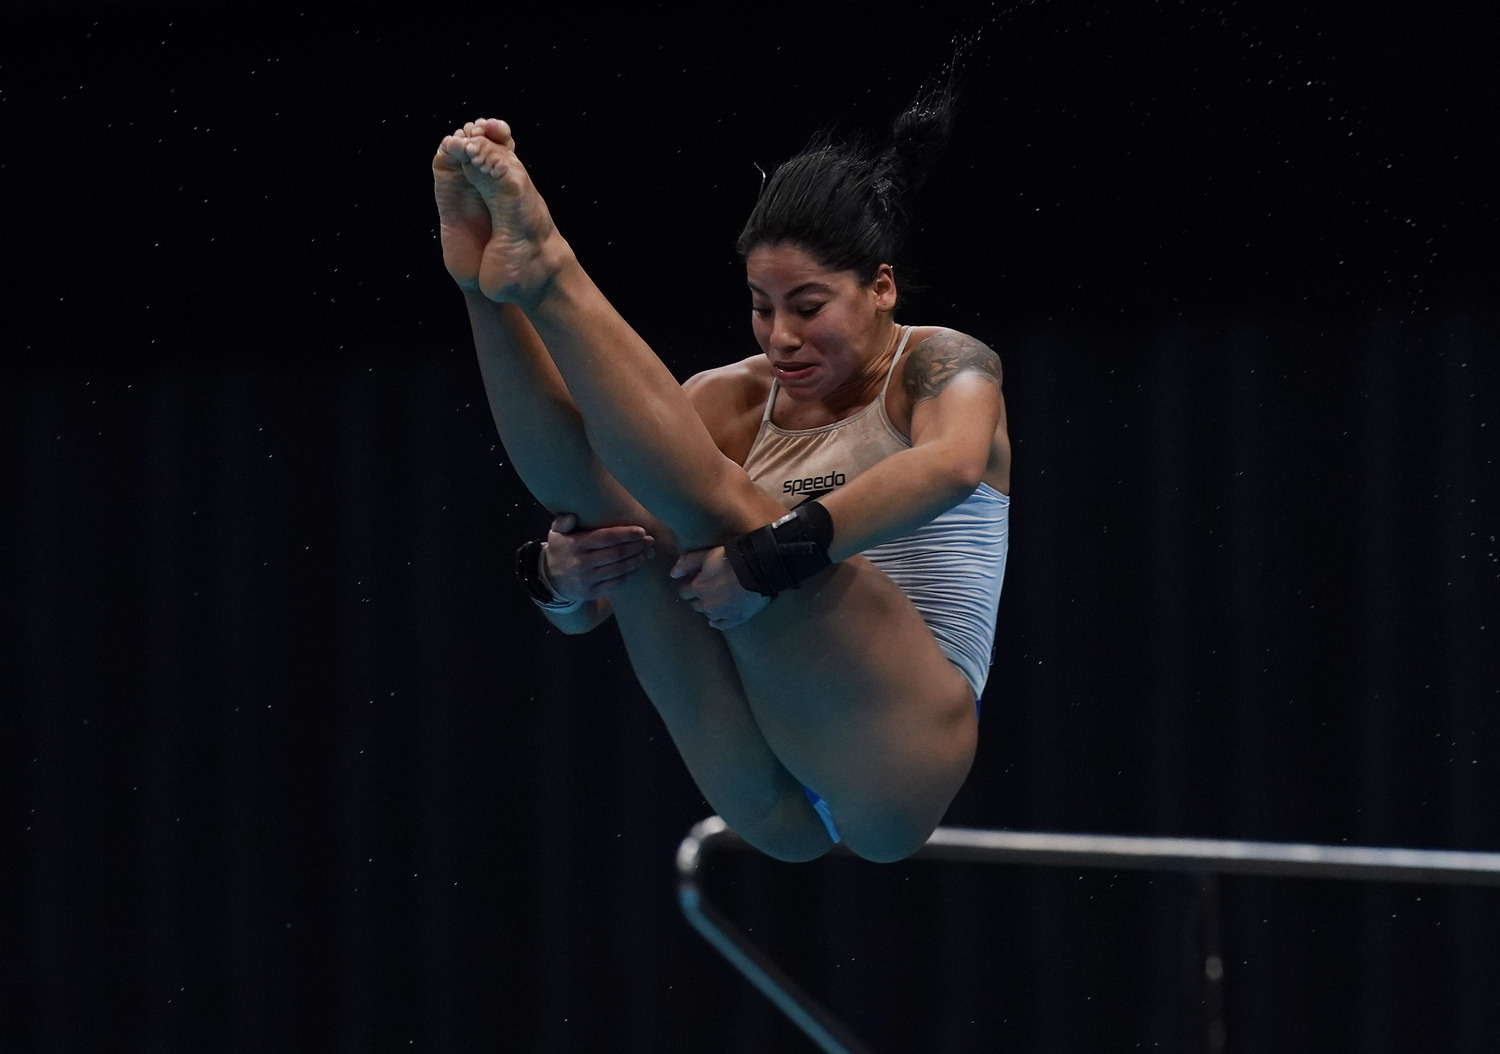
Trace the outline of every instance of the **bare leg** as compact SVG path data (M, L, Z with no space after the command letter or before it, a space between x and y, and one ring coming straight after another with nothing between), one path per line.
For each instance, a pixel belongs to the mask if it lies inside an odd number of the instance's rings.
M648 565L616 589L612 602L636 675L655 704L697 784L717 812L746 839L769 854L785 859L808 859L828 850L830 840L799 786L771 751L753 718L723 638L677 598L675 584L666 576L672 562L670 538L601 465L588 443L576 408L544 345L517 306L492 303L477 292L477 280L464 293L490 407L509 457L533 495L552 511L572 511L586 524L650 523L665 551L654 567ZM435 194L443 227L445 260L462 288L468 275L477 278L480 252L488 238L488 216L463 174L457 145L446 140L434 161Z
M942 652L912 603L890 579L861 557L854 557L780 597L756 616L725 634L758 725L783 765L829 802L843 839L857 854L873 860L899 860L919 848L939 821L970 770L977 741L977 714L972 688Z
M699 548L776 519L783 510L755 489L739 467L721 454L671 372L615 310L581 268L514 153L507 125L494 121L490 138L472 138L463 146L472 163L464 170L488 207L495 234L485 248L478 279L485 296L522 307L554 360L582 417L593 449L602 454L612 474L657 518L670 525L685 548Z
M972 763L976 729L972 692L941 651L910 601L868 562L854 559L832 569L728 635L754 717L772 750L791 773L827 799L851 849L873 859L891 859L911 853L934 827ZM479 283L487 297L519 304L536 327L566 383L594 448L613 475L690 548L701 548L780 517L782 508L755 488L741 468L722 456L672 375L609 304L578 264L514 152L508 128L501 126L490 139L466 144L473 163L465 170L488 206L496 235L486 247Z

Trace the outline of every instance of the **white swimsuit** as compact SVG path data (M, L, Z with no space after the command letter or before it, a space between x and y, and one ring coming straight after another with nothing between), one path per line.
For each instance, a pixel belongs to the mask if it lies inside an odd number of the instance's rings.
M1009 497L982 483L969 497L904 537L873 548L861 554L888 576L911 600L946 655L972 685L977 703L985 685L991 661L998 605L1008 549ZM879 398L849 418L817 428L792 431L770 422L778 387L774 379L760 427L743 468L759 488L788 509L838 488L888 456L911 447L911 441L892 424L885 409L886 391L912 331L909 326L903 334Z

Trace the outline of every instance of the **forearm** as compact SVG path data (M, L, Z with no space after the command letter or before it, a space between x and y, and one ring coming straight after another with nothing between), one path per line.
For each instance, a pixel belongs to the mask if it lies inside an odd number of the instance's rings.
M873 547L904 537L967 498L979 485L954 466L954 459L938 446L917 446L884 459L819 501L828 511L835 529L828 556L838 562Z

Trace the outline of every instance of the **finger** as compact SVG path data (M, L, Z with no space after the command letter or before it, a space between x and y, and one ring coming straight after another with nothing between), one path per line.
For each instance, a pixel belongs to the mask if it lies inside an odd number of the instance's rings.
M571 532L577 527L578 519L576 515L568 512L560 512L555 516L550 529L558 534L567 534Z
M653 552L642 552L621 560L614 561L596 568L591 569L593 582L600 583L617 579L623 579L641 568L655 556Z
M581 549L593 551L607 549L623 545L646 542L654 544L654 539L645 532L644 528L636 526L618 526L601 528L580 533L579 544Z
M595 584L592 591L597 595L607 595L613 592L630 577L630 571L601 581Z
M606 549L596 550L583 559L583 563L591 570L610 573L614 573L613 569L618 565L633 563L637 565L653 558L655 554L654 546L643 543L629 543Z
M611 577L620 571L622 565L642 555L644 551L636 548L616 547L608 549L589 551L580 550L575 555L575 561L580 573L594 578Z
M700 570L710 551L711 550L698 550L682 554L676 562L670 574L671 579L679 579L696 575Z

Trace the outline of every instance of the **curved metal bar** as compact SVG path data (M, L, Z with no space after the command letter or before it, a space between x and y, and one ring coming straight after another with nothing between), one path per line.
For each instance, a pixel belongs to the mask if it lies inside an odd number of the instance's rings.
M678 849L679 903L687 919L702 936L827 1054L870 1054L867 1048L829 1011L809 996L720 912L703 898L696 882L696 875L706 844L713 843L749 848L715 815L697 824Z
M1375 881L1421 882L1454 885L1500 885L1500 853L1316 845L1312 844L1028 832L939 827L913 858L994 863L1021 863L1188 872L1206 875L1235 874ZM679 902L689 922L717 950L828 1054L869 1054L867 1050L837 1018L805 993L701 894L696 877L708 849L751 849L716 815L698 823L678 849Z

